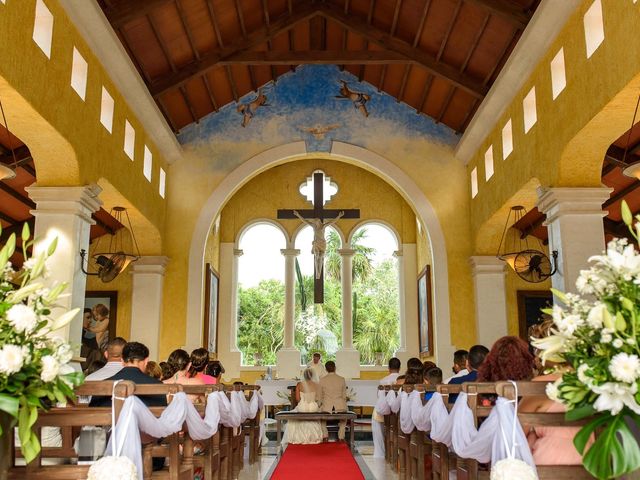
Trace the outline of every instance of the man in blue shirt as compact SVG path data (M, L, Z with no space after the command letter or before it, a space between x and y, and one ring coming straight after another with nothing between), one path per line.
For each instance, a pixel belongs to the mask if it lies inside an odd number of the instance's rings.
M477 379L478 369L485 359L490 350L482 345L474 345L469 351L467 362L467 368L469 371L468 375L452 378L449 382L450 385L455 384L462 384L468 382L475 382ZM449 403L455 403L458 395L449 395Z

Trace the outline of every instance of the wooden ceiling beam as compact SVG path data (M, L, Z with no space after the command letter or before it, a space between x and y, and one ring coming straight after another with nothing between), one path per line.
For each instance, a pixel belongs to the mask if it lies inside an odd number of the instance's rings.
M541 213L541 216L522 230L521 231L520 239L524 239L528 236L533 234L539 227L543 226L544 221L546 220L546 215Z
M603 218L604 229L605 233L607 233L615 237L621 238L625 238L629 239L633 244L636 241L631 234L627 226L622 221L618 222L614 221L609 218Z
M404 56L428 70L432 74L441 77L477 98L484 98L489 88L464 74L460 73L458 69L442 63L438 63L431 55L424 51L414 47L410 44L390 35L386 32L381 30L354 16L345 15L341 10L328 3L318 5L321 14L360 35L369 41L378 45L385 49Z
M617 193L612 196L602 205L603 209L623 199L628 195L637 190L640 186L640 181L634 180L633 183L624 188Z
M176 5L181 22L186 35L190 46L194 54L195 59L199 61L200 55L196 47L192 32L187 22L186 16L180 0L175 0Z
M213 0L208 0L206 2L210 18L218 44L218 47L221 48L225 45L224 44L219 27L213 6Z
M392 36L395 35L400 9L402 4L402 0L396 0L396 3L390 33ZM388 67L388 63L384 63L382 67L379 79L378 89L380 92L383 88Z
M36 209L36 204L29 198L23 195L10 187L4 182L0 182L0 190L6 193L22 203L26 206L32 209Z
M27 163L33 159L28 148L29 147L23 146L16 148L14 148L15 160L13 155L9 149L3 149L6 153L0 156L0 163L2 163L12 167L16 164L21 167L25 163Z
M436 123L440 123L442 119L445 114L453 95L455 91L455 86L450 86L447 96L439 113L436 119Z
M270 40L279 34L292 28L299 23L307 20L316 15L318 6L308 4L302 6L291 15L282 16L269 25L248 34L246 38L241 38L232 43L212 51L202 56L200 60L186 65L179 70L155 79L151 84L149 89L153 97L156 98L169 90L180 86L187 82L193 77L201 75L219 64L219 62L231 56L251 49Z
M17 220L14 219L8 215L2 212L0 212L0 220L2 220L13 225L17 223Z
M434 77L435 76L430 74L426 82L425 83L421 97L418 105L416 108L417 113L423 113L423 109L434 78Z
M462 0L458 0L454 12L448 25L445 34L441 43L440 48L436 57L436 61L440 63L440 61L445 49L454 26L459 14L462 4Z
M479 44L481 38L487 26L490 16L491 15L487 14L484 19L481 27L476 34L473 41L471 46L463 63L460 68L460 71L463 72L465 71L472 56L476 49Z
M465 0L469 3L475 4L487 10L492 14L500 17L510 22L517 30L524 30L531 19L530 15L519 8L511 2L504 0Z
M36 173L35 169L31 166L31 162L26 162L19 165L20 169L21 168L25 171L35 179L36 179Z
M147 15L157 8L170 3L172 3L176 0L130 0L127 2L120 2L114 7L108 8L105 10L105 14L110 23L115 29L119 28L133 20Z
M392 52L363 50L353 51L339 50L335 51L319 50L309 51L249 51L240 53L219 62L219 65L279 65L302 64L403 64L411 63L403 56Z
M426 0L424 6L421 16L420 23L415 35L414 40L412 44L413 48L416 48L422 35L424 28L425 21L428 14L431 3L431 0Z

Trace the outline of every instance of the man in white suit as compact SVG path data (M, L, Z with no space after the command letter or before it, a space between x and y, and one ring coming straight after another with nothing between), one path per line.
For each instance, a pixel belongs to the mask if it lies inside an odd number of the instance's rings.
M320 379L321 392L320 399L320 405L323 411L330 412L347 412L346 385L344 377L335 374L336 368L334 361L327 361L325 366L327 373L324 377ZM344 440L346 421L341 419L339 425L338 440ZM324 427L325 439L327 436L326 427Z

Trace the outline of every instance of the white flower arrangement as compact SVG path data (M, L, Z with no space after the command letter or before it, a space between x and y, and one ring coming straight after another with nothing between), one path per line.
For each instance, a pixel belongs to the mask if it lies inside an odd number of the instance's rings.
M539 339L532 339L532 344L540 350L542 362L566 362L570 367L559 380L547 388L548 397L567 406L567 418L574 420L592 417L576 436L574 442L583 459L584 466L591 474L600 479L615 478L640 468L640 448L626 422L640 423L640 346L637 341L640 330L640 253L625 239L616 239L609 243L604 254L589 258L592 268L582 271L575 284L579 295L563 293L553 290L554 294L566 307L555 306L545 312L552 316L555 328L551 330L552 335ZM640 222L633 226L633 216L623 201L622 212L623 219L636 239L640 233ZM594 432L598 433L593 444L587 448Z
M112 456L108 456L100 459L91 466L88 472L87 480L136 480L139 478L135 464L127 457L123 456L118 457Z
M538 477L534 469L527 463L519 459L506 458L497 462L492 466L490 474L490 480L538 480Z
M30 462L41 450L37 436L31 431L40 410L45 410L57 402L66 403L67 398L74 398L73 387L81 383L83 379L82 373L75 372L69 363L73 355L70 346L53 332L69 323L78 314L78 308L51 319L52 310L59 308L55 303L67 286L61 283L51 289L45 288L41 282L46 273L46 261L55 252L57 241L53 241L47 250L34 257L29 257L27 250L32 243L28 226L24 224L22 235L22 250L25 261L20 271L15 271L9 259L15 251L16 237L13 233L0 251L0 414L9 415L13 425L17 423L22 452L26 461ZM0 430L0 436L9 434Z

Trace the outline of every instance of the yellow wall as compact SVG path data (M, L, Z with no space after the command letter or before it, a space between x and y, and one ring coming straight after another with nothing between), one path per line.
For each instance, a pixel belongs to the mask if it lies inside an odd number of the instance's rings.
M276 220L277 210L290 208L299 209L311 208L310 204L299 192L298 187L314 170L321 169L338 184L338 193L327 203L326 208L360 208L360 219L339 220L336 225L343 233L346 240L357 225L364 220L381 220L391 225L400 235L399 243L415 243L415 213L398 192L390 185L372 173L346 163L320 159L308 159L275 167L255 177L240 189L228 202L222 211L220 229L222 242L231 243L236 241L241 229L254 220L266 218ZM286 230L290 239L301 224L300 220L277 220Z
M44 0L54 17L51 59L47 57L32 39L36 0L19 0L0 4L0 94L11 130L28 145L33 156L38 174L38 186L83 185L96 182L106 190L101 196L107 210L116 204L128 207L144 254L159 254L161 249L161 233L164 228L166 202L159 196L158 189L159 168L168 169L166 163L149 138L141 125L111 81L108 74L87 46L56 0ZM88 63L88 77L85 101L70 87L72 55L74 45ZM115 101L113 133L109 133L100 122L101 89L104 84ZM131 161L123 151L125 117L136 130L135 161ZM142 171L144 143L148 145L153 154L153 170L151 184L144 177Z
M514 100L497 121L494 128L468 164L467 180L473 167L478 167L479 193L471 203L471 226L478 253L486 248L487 232L482 229L489 223L493 223L491 230L500 230L498 218L504 219L515 195L529 189L529 203L523 202L529 209L535 201L535 190L529 188L532 182L547 186L599 186L601 166L607 147L629 127L640 86L640 42L631 41L629 32L637 31L640 26L640 8L631 1L602 0L605 40L587 60L583 22L584 13L592 5L592 0L583 0L581 5L570 19ZM549 63L562 46L564 50L567 85L555 100L552 99ZM524 135L522 101L533 85L536 88L538 122ZM514 150L506 160L502 160L502 128L510 117L512 121ZM484 156L489 145L493 145L495 174L488 182L484 182Z

